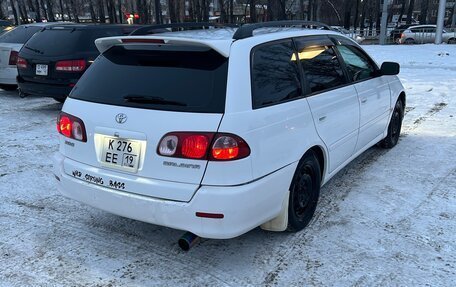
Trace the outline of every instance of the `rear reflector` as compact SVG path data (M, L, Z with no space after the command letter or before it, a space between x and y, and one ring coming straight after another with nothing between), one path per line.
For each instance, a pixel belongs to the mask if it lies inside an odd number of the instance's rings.
M16 51L12 51L10 52L9 65L15 65L17 64L18 56L18 52Z
M198 217L209 218L216 219L220 219L224 218L224 214L214 213L197 212L196 211L196 216Z
M66 137L80 141L85 142L87 141L86 133L84 124L82 120L76 117L66 113L61 112L57 119L57 128L58 132Z
M165 44L165 41L161 39L141 39L130 38L126 39L122 39L122 43L152 43Z
M57 71L70 72L81 72L85 70L86 66L86 61L82 59L80 60L68 60L58 61L55 66L55 70Z
M16 64L17 68L22 69L26 69L27 67L27 61L25 59L18 56L17 59Z

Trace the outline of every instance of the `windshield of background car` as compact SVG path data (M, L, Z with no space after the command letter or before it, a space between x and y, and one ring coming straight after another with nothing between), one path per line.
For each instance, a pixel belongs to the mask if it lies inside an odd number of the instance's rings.
M19 26L5 33L0 36L0 43L14 43L23 44L27 42L33 35L41 29L44 27L32 26Z
M228 63L228 59L208 47L154 45L129 45L125 46L114 46L98 58L85 73L70 94L71 98L93 102L121 106L160 110L211 113L224 113Z

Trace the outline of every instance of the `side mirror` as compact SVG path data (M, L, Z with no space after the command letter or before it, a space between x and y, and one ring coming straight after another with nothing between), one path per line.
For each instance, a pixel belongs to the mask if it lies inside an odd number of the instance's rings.
M380 71L382 75L395 75L399 74L400 70L400 66L398 63L394 62L383 62L381 66L381 67Z

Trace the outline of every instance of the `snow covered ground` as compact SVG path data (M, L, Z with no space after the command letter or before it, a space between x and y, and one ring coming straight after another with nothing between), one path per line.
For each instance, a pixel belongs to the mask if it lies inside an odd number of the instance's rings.
M456 45L423 45L419 46L365 46L377 61L391 60L401 62L402 68L400 76L406 86L407 106L402 136L398 146L391 150L371 148L343 170L323 188L315 217L308 228L298 233L271 233L256 229L238 238L230 240L204 240L188 253L181 251L175 243L182 232L111 215L62 197L56 190L51 169L51 156L57 149L55 118L61 105L49 99L29 98L21 99L13 92L0 92L0 286L50 285L55 286L149 286L153 285L216 286L276 285L289 286L374 286L409 285L453 286L456 279Z

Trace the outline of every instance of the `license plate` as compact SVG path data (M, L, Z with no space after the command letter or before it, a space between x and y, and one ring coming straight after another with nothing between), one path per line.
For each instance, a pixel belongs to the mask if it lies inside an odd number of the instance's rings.
M37 64L36 67L36 75L47 76L48 74L48 65L41 64Z
M103 144L103 148L102 153L101 162L105 165L122 169L129 171L137 172L139 160L141 146L139 142L132 140L107 137L104 137Z

